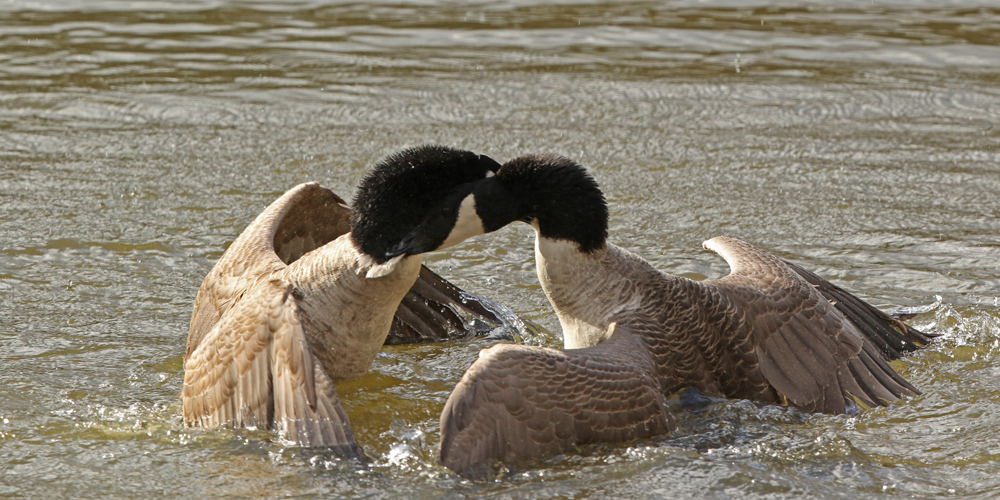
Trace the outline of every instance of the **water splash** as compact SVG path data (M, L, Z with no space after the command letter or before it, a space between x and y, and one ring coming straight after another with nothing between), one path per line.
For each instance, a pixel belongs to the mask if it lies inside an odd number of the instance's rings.
M919 306L905 307L899 308L888 312L892 315L907 316L928 313L935 311L941 307L943 303L943 297L940 295L935 295L935 301L930 304Z
M426 434L420 429L399 420L392 421L390 430L387 434L395 438L395 442L383 458L387 465L404 468L420 468L422 464L432 462L425 438Z
M502 323L499 325L491 325L495 327L489 332L488 336L494 338L505 338L513 340L517 342L523 342L527 339L536 337L537 332L537 328L529 329L524 320L507 307L487 298L474 296L463 291L461 293L463 304L468 300L474 300L479 302ZM470 325L470 329L473 329L475 325ZM469 321L476 321L476 317Z

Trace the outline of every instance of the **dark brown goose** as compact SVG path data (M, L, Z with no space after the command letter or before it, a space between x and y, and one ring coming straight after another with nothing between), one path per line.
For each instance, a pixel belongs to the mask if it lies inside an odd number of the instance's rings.
M403 151L382 161L360 184L352 212L337 195L313 182L294 187L265 209L233 243L205 279L197 295L187 343L183 397L184 421L189 425L277 428L285 439L302 446L330 446L360 453L332 381L364 374L387 338L400 342L443 338L451 331L465 329L457 310L461 309L489 322L500 322L485 307L420 264L420 252L445 247L467 237L459 232L422 231L423 250L387 256L388 250L399 243L428 212L438 212L441 200L470 193L472 184L500 165L487 157L440 147L424 147ZM451 219L455 227L464 226L455 213Z
M720 279L698 282L660 272L640 257L606 241L608 212L597 183L577 164L559 156L525 156L506 163L496 175L477 183L470 200L487 233L519 219L530 222L536 231L536 262L539 279L559 318L567 350L503 344L483 351L448 399L441 418L440 461L462 475L476 475L499 461L535 458L574 450L579 444L626 441L667 433L675 427L664 397L690 386L710 394L793 406L807 412L844 413L856 405L879 406L919 392L892 369L886 361L927 344L929 336L907 326L816 275L737 239L718 236L704 244L728 261L732 273Z

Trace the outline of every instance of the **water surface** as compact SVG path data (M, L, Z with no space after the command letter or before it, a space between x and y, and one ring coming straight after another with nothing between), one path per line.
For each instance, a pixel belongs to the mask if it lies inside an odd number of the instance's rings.
M445 2L8 0L0 2L0 460L0 497L149 498L231 497L516 498L824 498L903 497L990 498L1000 494L1000 199L1000 8L988 1L829 1ZM357 435L375 461L369 467L283 446L269 432L187 430L179 417L184 343L195 291L223 250L264 206L297 182L316 180L348 199L362 174L379 158L402 147L431 142L466 148L504 160L528 152L564 153L588 167L604 188L612 209L611 239L667 271L698 279L728 273L724 261L699 247L702 240L722 234L743 238L826 276L880 307L918 312L913 324L944 336L928 349L893 364L925 394L853 417L812 415L740 401L716 401L703 407L677 406L681 429L661 439L585 450L513 470L496 482L465 482L436 465L437 423L445 398L479 351L497 340L385 348L368 376L339 385ZM530 343L560 346L559 325L533 274L532 232L522 224L427 257L429 265L467 290L499 301L546 329Z

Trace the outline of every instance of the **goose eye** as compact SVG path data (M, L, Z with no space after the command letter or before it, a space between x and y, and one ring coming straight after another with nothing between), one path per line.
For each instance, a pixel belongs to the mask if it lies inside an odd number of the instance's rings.
M442 214L446 216L450 216L452 212L452 208L450 207L444 207L441 212L442 212Z

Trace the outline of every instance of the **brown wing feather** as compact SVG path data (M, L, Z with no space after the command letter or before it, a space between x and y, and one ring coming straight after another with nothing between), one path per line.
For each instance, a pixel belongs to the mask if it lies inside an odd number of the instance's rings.
M273 406L270 374L272 333L267 318L273 305L273 295L285 292L275 288L269 296L264 290L235 307L206 335L204 340L185 360L184 386L181 394L185 421L191 426L208 427L221 425L268 428L273 417Z
M500 324L500 318L482 302L482 300L462 290L446 280L425 266L421 268L420 276L411 291L416 292L428 299L441 304L450 304L477 317L482 320L495 324Z
M715 294L719 305L741 319L735 327L715 333L719 342L748 342L754 347L747 367L756 367L774 389L792 405L805 411L843 414L851 402L856 400L867 406L883 406L901 396L918 394L917 390L898 375L885 361L870 336L866 335L803 276L780 259L736 239L720 237L707 241L705 246L719 252L730 264L732 272L729 276L700 284ZM756 397L754 394L727 394L731 397ZM858 303L874 308L851 296Z
M284 438L300 446L312 447L316 446L335 447L357 454L362 454L350 427L348 418L341 404L333 382L311 350L298 316L298 309L288 289L282 306L269 319L274 336L273 355L274 417L275 425Z
M418 278L398 307L392 327L386 341L386 345L393 345L446 340L468 334L468 328L461 313L471 315L493 326L500 326L501 320L484 305L483 299L463 291L422 265Z
M607 341L594 347L572 350L560 350L529 346L504 344L482 351L479 358L466 373L447 401L441 419L440 461L446 466L464 476L473 476L488 472L495 462L542 457L573 450L580 444L625 441L668 433L676 426L669 413L650 358L639 338L626 327L618 327Z
M879 348L882 355L891 360L900 358L903 353L912 352L926 346L936 334L926 333L904 324L898 319L892 317L839 287L794 263L782 261L790 268L811 284L868 338Z
M256 281L273 272L282 269L306 252L322 245L349 231L349 210L342 199L331 191L314 182L308 182L293 187L269 205L255 219L233 242L203 281L196 297L187 340L186 356L190 356L202 339Z
M298 311L289 287L275 280L255 286L205 337L205 341L185 360L185 377L182 398L185 422L194 426L271 427L274 422L284 438L301 446L333 446L358 451L355 440L333 384L310 349L298 318Z

